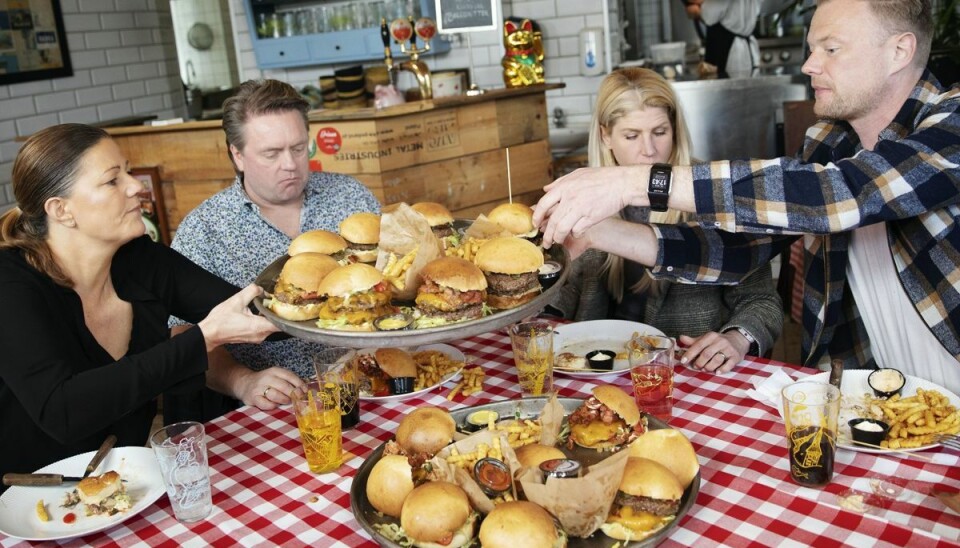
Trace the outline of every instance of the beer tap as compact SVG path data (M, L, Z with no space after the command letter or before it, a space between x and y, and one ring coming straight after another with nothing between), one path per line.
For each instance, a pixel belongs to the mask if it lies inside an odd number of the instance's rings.
M418 59L422 53L430 50L430 41L436 32L436 25L431 19L422 18L414 22L413 17L407 19L399 18L390 23L389 30L385 19L381 19L381 37L384 44L385 56L385 63L392 80L397 72L404 71L412 73L417 80L421 99L432 99L432 85L430 71L426 64ZM393 59L390 47L390 36L401 47L401 52L409 56L409 60L397 63ZM417 46L416 39L418 35L424 43L422 48Z

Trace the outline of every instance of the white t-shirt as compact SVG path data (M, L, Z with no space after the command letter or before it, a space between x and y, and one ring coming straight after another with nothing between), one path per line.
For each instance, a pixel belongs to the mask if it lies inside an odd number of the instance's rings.
M941 344L923 321L905 292L898 277L887 235L885 222L856 229L850 245L847 273L850 288L869 337L872 354L880 366L896 368L904 373L934 382L960 395L960 364Z
M752 37L761 8L762 0L705 0L701 6L701 20L707 25L713 25L718 23L733 33L742 36L749 36L749 39L734 38L728 57L726 70L731 78L751 76L753 67L759 65L759 50L756 39Z

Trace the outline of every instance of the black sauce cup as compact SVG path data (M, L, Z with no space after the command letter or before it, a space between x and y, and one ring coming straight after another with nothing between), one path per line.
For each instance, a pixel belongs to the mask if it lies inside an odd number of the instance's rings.
M585 357L587 360L588 364L591 369L607 370L611 370L613 369L616 353L609 350L595 350L587 353Z
M872 371L868 376L868 384L877 397L886 398L890 398L896 395L900 394L905 384L905 377L900 370L892 368L883 368ZM899 385L893 390L884 390L876 386L875 382L880 375L888 375L890 374L894 374L899 377Z
M858 418L848 421L852 437L855 441L879 447L890 429L890 425L883 421L866 418ZM870 423L878 425L883 429L879 431L870 431L857 428L857 424Z
M390 379L389 383L392 394L397 395L410 393L414 391L415 381L415 377L396 377Z
M538 273L538 279L544 291L554 285L559 278L562 270L562 265L555 261L546 261L540 269Z

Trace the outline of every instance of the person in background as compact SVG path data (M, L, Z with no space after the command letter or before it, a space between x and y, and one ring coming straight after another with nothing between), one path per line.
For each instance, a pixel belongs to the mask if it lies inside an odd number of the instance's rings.
M119 446L144 446L156 411L156 397L163 391L192 390L204 384L208 353L226 343L260 341L277 329L268 320L252 314L246 307L261 291L251 284L241 291L145 236L138 194L143 184L128 174L129 166L116 143L102 129L76 124L64 124L43 129L25 141L13 164L12 187L18 205L0 218L0 355L0 446L0 472L30 472L60 459L96 449L110 433L117 436ZM166 320L171 313L189 319L196 325L171 338Z
M653 279L643 265L597 250L589 250L574 261L566 283L552 305L566 318L578 321L612 318L643 322L659 329L669 336L678 337L681 345L689 347L685 355L694 367L720 372L729 371L748 354L761 356L772 347L781 332L783 321L781 300L774 287L769 263L762 265L739 284L727 286L682 284ZM664 163L687 165L691 160L690 140L677 98L669 83L655 72L644 68L626 68L611 72L600 85L588 145L589 165L606 166ZM679 211L651 212L649 208L631 208L620 213L629 222L675 224L686 221L690 216Z
M760 59L758 43L753 33L761 11L762 0L684 0L688 17L702 21L706 26L706 34L704 38L704 62L707 67L701 66L701 78L711 71L715 71L719 78L751 77L759 67Z
M206 200L186 216L177 229L172 247L204 268L229 282L239 285L251 283L272 262L285 254L292 239L305 231L323 229L336 232L340 221L359 210L379 213L379 203L366 187L352 177L328 172L309 172L308 104L291 85L274 80L243 82L236 94L224 102L222 122L229 156L238 176L232 185ZM210 356L209 386L219 393L266 410L289 402L288 394L314 373L312 357L319 345L299 339L290 338L256 345L232 345L228 348L218 348ZM221 414L236 402L221 401L218 395L206 390L202 400L176 401L170 411L207 418ZM182 320L171 318L175 330L184 329Z
M835 358L847 368L893 367L959 392L960 383L960 87L944 88L927 69L933 26L929 0L886 2L855 0L821 0L814 14L808 38L811 54L803 66L816 96L815 113L823 119L809 129L798 158L728 161L674 167L665 185L650 185L650 166L584 168L550 184L533 217L544 230L544 245L569 240L574 256L586 245L617 253L651 267L656 277L722 284L737 279L787 248L802 232L805 251L802 358L805 365L828 369ZM651 200L669 202L669 207L695 213L700 226L630 225L609 218L627 206L648 206Z

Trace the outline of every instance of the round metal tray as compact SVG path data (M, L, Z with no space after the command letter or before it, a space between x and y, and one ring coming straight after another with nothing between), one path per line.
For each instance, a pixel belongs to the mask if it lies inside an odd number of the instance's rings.
M555 245L545 252L548 258L561 264L562 268L559 279L535 299L516 308L496 311L491 315L476 319L430 328L399 331L375 331L369 332L323 329L317 327L316 322L311 320L296 322L282 319L264 306L262 297L254 299L254 304L258 311L283 331L295 337L328 345L361 348L397 347L449 342L493 331L537 314L554 300L567 278L569 255L562 246ZM254 281L268 292L273 292L276 280L288 256L284 255L269 265Z
M380 459L386 443L379 446L361 465L354 478L350 489L351 508L357 520L373 539L382 546L397 548L401 547L379 533L374 525L388 523L398 523L397 519L380 514L369 502L366 495L366 484L372 468ZM698 495L702 476L698 473L683 494L677 517L661 530L645 539L628 543L610 538L598 530L589 538L569 537L568 548L608 548L618 545L625 548L653 547L666 539L692 507ZM468 416L472 411L487 409L496 411L501 418L537 418L547 401L547 397L533 397L520 400L507 400L458 409L450 412L460 429ZM610 454L579 447L570 450L559 447L569 456L588 466L595 464ZM584 400L576 398L559 398L558 400L568 415L581 405ZM648 429L670 428L667 424L653 416L647 415Z

